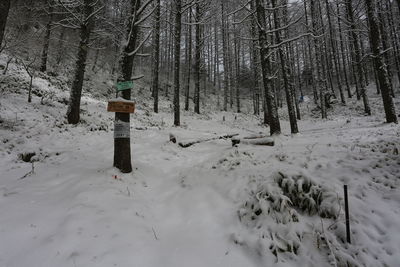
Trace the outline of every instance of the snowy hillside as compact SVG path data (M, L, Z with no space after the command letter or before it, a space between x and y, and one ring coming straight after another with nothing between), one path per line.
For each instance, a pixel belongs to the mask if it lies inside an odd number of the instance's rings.
M352 102L345 106L335 105L327 120L309 117L299 122L300 134L274 137L275 146L232 145L230 140L219 139L183 148L168 140L171 133L178 142L227 134L251 135L268 133L268 129L260 124L260 119L252 115L218 112L195 115L190 112L183 113L182 127L172 127L172 115L168 112L169 103L163 100L161 113L156 115L149 111L149 99L137 97L137 113L132 115L132 158L134 170L131 174L122 174L112 167L113 147L113 113L106 113L106 102L85 96L82 101L82 123L76 126L65 124L67 86L41 78L34 79L34 96L31 104L27 104L26 75L13 64L7 75L1 76L0 121L0 267L78 266L137 266L141 267L222 266L398 266L400 259L400 126L395 124L384 124L380 98L371 89L369 93L374 115L369 117L361 115L360 103ZM349 184L352 243L346 244L343 203L343 184ZM290 133L288 121L283 121L283 133ZM310 109L303 103L302 110Z

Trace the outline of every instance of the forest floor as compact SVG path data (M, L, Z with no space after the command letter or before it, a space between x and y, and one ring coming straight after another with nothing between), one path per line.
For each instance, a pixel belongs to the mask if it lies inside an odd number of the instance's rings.
M35 93L32 103L27 104L26 77L17 67L0 79L0 266L9 267L34 266L131 266L150 267L210 266L397 266L400 261L400 125L385 124L380 99L370 87L369 94L374 115L362 116L362 104L352 100L345 106L337 105L329 111L329 119L323 120L306 114L299 124L300 134L290 135L284 110L282 114L283 134L274 138L275 147L244 145L232 146L230 140L216 140L182 148L168 140L170 134L176 135L177 142L226 134L250 135L270 132L256 116L226 112L208 112L202 115L184 112L181 127L172 127L172 116L168 103L164 100L160 114L152 114L148 98L138 98L138 111L131 116L132 163L134 169L131 174L122 174L112 167L113 155L113 113L106 113L106 103L84 95L82 102L82 123L76 126L65 124L67 90L62 90L51 80L36 78L34 82ZM352 244L345 243L343 200L343 184L348 184L351 219ZM302 105L304 113L310 113L312 103ZM24 163L21 156L33 158ZM399 97L395 102L400 113Z

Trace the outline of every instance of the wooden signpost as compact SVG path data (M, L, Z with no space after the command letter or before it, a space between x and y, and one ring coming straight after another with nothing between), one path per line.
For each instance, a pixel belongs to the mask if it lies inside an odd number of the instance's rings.
M117 98L119 99L109 100L108 104L107 111L111 112L124 113L134 113L135 109L135 103L134 101L126 100L122 98ZM131 123L116 119L114 122L114 139L119 139L130 138L130 124Z
M117 85L117 89L118 91L122 91L132 89L134 85L133 81L121 81L123 82L118 82Z
M121 98L119 99L109 100L107 110L109 112L130 113L134 113L135 109L135 102L127 100Z
M132 79L127 81L121 81L116 84L116 88L117 98L108 101L107 112L115 112L114 131L114 167L118 168L122 173L128 173L132 171L131 161L130 142L130 113L135 113L135 102L130 100L131 89L132 89L134 85ZM119 91L122 91L122 97L118 97Z

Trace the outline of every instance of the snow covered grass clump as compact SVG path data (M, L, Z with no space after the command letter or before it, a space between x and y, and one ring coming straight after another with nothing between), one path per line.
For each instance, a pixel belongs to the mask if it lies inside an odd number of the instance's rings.
M280 188L283 190L284 195L288 197L290 200L291 205L310 215L318 214L321 218L329 218L336 219L338 215L339 209L337 202L338 200L338 195L317 184L308 177L301 174L292 176L289 176L281 172L279 172L276 179Z
M355 260L344 259L337 251L342 251L343 242L339 243L334 240L329 240L325 232L331 229L324 229L324 224L335 225L341 209L338 195L329 189L319 185L305 174L289 175L282 172L278 172L263 181L258 179L256 190L251 191L251 195L238 212L240 221L249 228L255 239L251 241L244 241L234 235L234 241L239 244L251 247L262 257L266 257L269 253L275 256L277 264L289 261L297 261L311 251L309 245L312 244L312 250L316 251L314 258L318 255L325 254L329 263L342 263L346 266L352 266ZM312 262L312 257L307 261ZM320 223L322 228L318 229Z

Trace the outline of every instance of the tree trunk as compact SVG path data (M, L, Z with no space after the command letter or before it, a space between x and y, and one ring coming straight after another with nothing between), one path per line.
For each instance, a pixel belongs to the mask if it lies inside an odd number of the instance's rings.
M195 46L195 60L194 64L195 80L194 102L194 109L195 113L200 114L200 81L201 77L200 68L201 61L202 39L202 25L200 24L202 17L200 3L198 2L197 1L195 10L196 14L195 23L196 21Z
M281 68L281 72L283 80L286 97L287 104L290 123L291 129L292 134L298 133L297 119L296 118L295 107L293 101L293 95L291 91L290 84L290 71L286 62L286 58L284 54L284 48L282 44L278 48L278 53L280 61ZM281 33L278 29L280 28L280 20L277 13L276 6L276 0L271 0L272 8L274 8L273 16L274 20L275 30L275 35L276 43L278 44L282 42Z
M378 16L379 26L382 45L383 52L384 51L386 51L383 58L384 58L386 65L390 87L390 91L393 98L394 96L394 92L393 85L392 81L393 75L391 67L390 60L393 56L391 52L393 51L388 51L389 47L388 43L387 28L385 17L388 15L384 10L382 3L382 1L377 1L378 7L378 13L377 11Z
M400 87L400 50L398 40L399 42L399 37L396 30L394 19L393 10L390 6L391 4L389 0L387 0L385 4L386 10L389 13L388 22L390 29L390 38L391 36L392 45L394 49L394 58L396 69L398 80L398 87Z
M134 55L130 54L135 50L139 31L138 26L135 24L139 18L137 16L137 11L141 4L141 0L131 0L131 9L129 21L127 25L126 31L127 35L127 41L125 47L123 48L122 55L120 63L120 75L119 80L124 81L128 81L132 79L132 73L133 67ZM119 169L123 173L128 173L132 172L131 156L130 141L130 137L126 138L114 138L114 162L113 166ZM130 125L130 113L118 113L118 111L115 115L115 123L119 122L126 125ZM131 99L131 89L122 91L122 98L129 100Z
M0 3L0 53L1 51L2 43L4 36L5 29L7 21L8 13L9 15L10 4L11 0L1 0Z
M56 62L56 69L58 69L61 62L63 61L64 55L65 54L63 49L65 40L64 41L65 37L66 29L64 26L61 30L59 38L57 47L58 51Z
M314 40L316 63L317 77L319 88L319 93L321 112L321 116L323 119L327 118L327 114L325 102L326 84L326 75L324 63L324 56L320 54L323 54L322 48L321 41L318 37ZM320 27L318 18L316 13L317 11L315 0L310 0L310 5L312 25L314 35L319 35L319 29Z
M258 50L258 44L257 40L258 36L257 37L256 23L255 18L252 18L251 23L251 29L252 37L253 41L251 42L252 60L251 62L253 71L254 83L253 96L254 94L254 114L259 116L260 112L260 95L259 74L259 70L257 62L259 61Z
M82 90L84 76L85 72L87 56L88 52L88 47L90 35L93 25L93 18L90 16L95 8L90 0L85 0L84 3L84 11L83 9L85 19L80 28L80 44L78 50L78 55L73 83L71 88L69 104L67 114L68 124L75 124L79 123L80 117L80 105Z
M266 105L268 111L267 113L269 117L268 121L270 125L270 134L280 134L281 130L277 107L275 99L274 91L272 85L271 71L270 60L268 54L268 48L269 44L267 39L265 13L265 9L262 0L255 0L255 3L251 2L252 6L253 4L252 10L255 10L258 22L259 38L260 52L262 72L263 79L264 85L264 90Z
M237 113L240 113L241 112L240 107L240 90L239 86L240 66L240 61L239 57L240 49L240 41L238 36L237 35L237 30L235 26L234 29L234 57L235 77L235 83L236 103L236 109Z
M223 49L223 58L224 78L224 97L223 110L227 112L228 98L228 92L230 91L229 86L229 74L228 69L229 69L227 45L225 16L224 1L221 1L221 6L222 20L221 18L222 24L221 22Z
M182 4L181 0L175 0L175 29L174 33L175 41L174 59L175 63L174 62L175 67L174 72L174 126L180 126L180 99L179 95L180 89L180 72L181 40L181 20L182 12L181 14Z
M220 108L220 97L221 85L220 70L219 66L220 62L219 45L218 35L217 20L215 20L215 25L214 29L215 33L215 55L214 62L215 74L214 78L218 84L217 97L217 104L219 110Z
M371 111L367 94L365 86L363 79L363 71L362 67L361 56L359 47L359 43L358 36L356 31L356 27L354 17L354 13L352 3L351 1L346 1L347 12L348 18L350 25L352 39L355 59L354 57L355 62L356 60L357 75L356 75L358 79L360 88L360 92L361 96L363 99L364 106L364 110L366 114L371 115Z
M185 92L185 110L187 111L189 110L189 106L190 86L191 80L192 60L192 25L187 25L188 31L187 36L188 38L186 46L187 44L187 51L187 78ZM189 12L188 21L189 24L192 22L192 10L193 9L189 8Z
M334 32L331 19L330 10L330 5L328 1L329 0L325 0L328 21L329 31L329 37L331 49L331 59L334 63L337 81L339 91L342 104L346 104L346 102L343 91L341 78L341 74L338 56L337 55L336 46L334 40Z
M337 18L339 35L340 49L340 53L342 60L343 67L343 71L346 87L347 92L348 94L348 98L352 98L351 89L349 84L349 80L347 71L346 67L347 65L345 53L343 37L341 23L340 12L339 1L336 2L337 8Z
M153 45L153 67L152 84L153 104L153 108L155 113L158 113L159 91L159 79L160 57L160 0L156 0L156 7L154 15L155 23Z
M375 8L374 4L374 0L365 0L367 11L367 15L369 23L370 37L370 41L371 47L374 57L375 64L381 90L382 94L383 103L386 116L387 123L397 123L397 118L393 101L392 97L390 94L390 86L387 72L386 65L382 56L382 50L380 46L381 37L379 33L379 28L377 20L374 14L374 10Z
M48 22L46 26L46 31L44 40L44 44L42 52L41 60L41 64L40 71L42 72L46 72L47 68L48 50L49 50L50 42L51 29L52 25L53 15L53 4L51 0L48 0L47 3L49 8L48 13L49 11L49 18Z
M314 103L317 104L319 99L318 94L317 88L316 81L315 79L317 75L314 66L314 60L313 53L311 45L311 37L307 35L307 46L308 56L309 66L311 74L311 82L313 90L313 93ZM304 7L305 17L307 30L310 34L312 32L310 29L308 17L307 12L307 1L303 1Z

